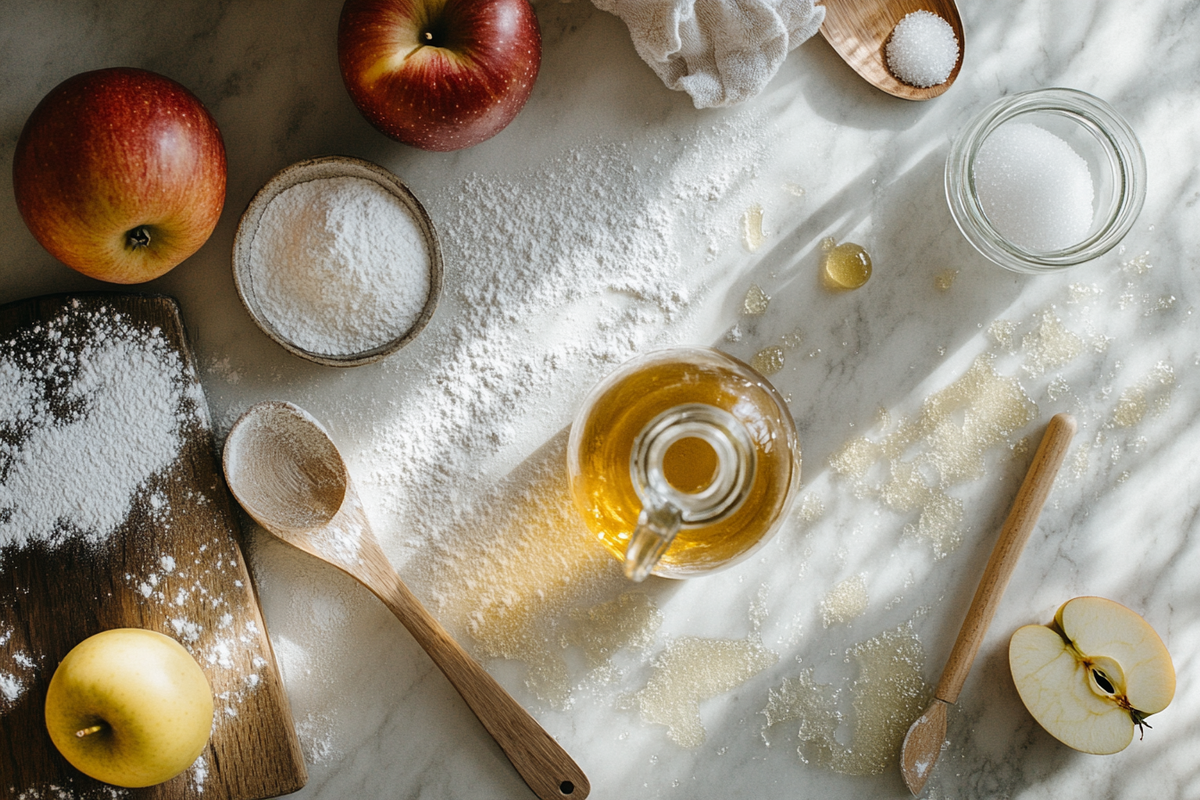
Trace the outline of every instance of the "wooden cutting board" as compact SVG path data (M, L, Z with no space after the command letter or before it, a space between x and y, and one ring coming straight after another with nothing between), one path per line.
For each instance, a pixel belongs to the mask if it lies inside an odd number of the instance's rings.
M307 778L288 703L239 541L240 533L217 458L208 412L176 302L168 297L105 293L40 297L0 307L0 797L33 798L195 800L253 800L297 791ZM78 642L102 629L137 626L160 631L182 642L203 667L214 693L216 713L212 738L195 766L159 786L118 792L77 772L58 754L45 729L43 711L46 688L59 661Z

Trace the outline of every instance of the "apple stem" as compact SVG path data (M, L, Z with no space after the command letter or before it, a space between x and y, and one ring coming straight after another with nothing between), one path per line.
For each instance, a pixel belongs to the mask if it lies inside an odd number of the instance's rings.
M83 738L89 735L97 733L103 730L103 725L97 724L77 731L75 735L80 738Z
M151 241L148 229L144 226L139 226L127 232L127 243L130 248L135 250L141 247L148 247Z

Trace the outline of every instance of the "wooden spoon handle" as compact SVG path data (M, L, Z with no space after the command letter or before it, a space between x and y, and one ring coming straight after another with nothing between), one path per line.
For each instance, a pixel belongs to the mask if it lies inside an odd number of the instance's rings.
M587 777L571 757L508 692L461 647L425 608L389 566L387 585L369 587L392 611L429 655L500 746L523 779L541 800L584 800L591 790Z
M991 554L935 692L935 697L951 704L956 701L1023 549L1035 526L1076 429L1075 420L1068 414L1058 414L1051 419Z

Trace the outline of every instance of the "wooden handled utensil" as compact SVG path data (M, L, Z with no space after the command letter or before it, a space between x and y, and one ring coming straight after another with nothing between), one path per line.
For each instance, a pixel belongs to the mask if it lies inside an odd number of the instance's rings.
M341 569L373 592L398 618L437 665L499 745L522 778L541 800L584 800L590 792L589 780L567 752L453 639L404 584L373 535L340 453L319 423L300 408L284 402L267 402L254 405L235 423L226 440L223 468L232 493L249 514L273 536Z
M928 708L909 728L901 748L901 772L906 785L915 796L922 791L945 742L948 706L955 703L1022 551L1036 523L1076 429L1076 423L1070 415L1058 414L1051 419L994 547Z

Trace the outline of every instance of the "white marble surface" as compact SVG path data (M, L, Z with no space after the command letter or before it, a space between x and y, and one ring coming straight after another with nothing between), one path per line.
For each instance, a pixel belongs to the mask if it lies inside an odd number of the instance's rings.
M809 670L843 716L836 742L855 747L853 699L864 690L850 650L910 622L927 692L940 671L998 528L1046 420L1060 410L1076 414L1082 430L958 702L929 797L1198 797L1200 610L1199 494L1200 337L1197 202L1200 197L1200 5L1193 0L961 3L969 43L959 82L938 100L911 105L866 87L818 37L795 50L762 95L732 110L697 111L638 60L622 23L581 0L536 2L545 45L541 75L527 109L497 138L459 154L422 153L385 139L360 118L342 87L334 58L338 2L6 2L0 3L0 160L8 164L25 116L51 87L77 71L115 65L144 66L178 79L204 99L225 134L230 178L226 209L214 236L194 258L147 287L180 299L219 433L251 402L270 398L296 401L326 423L346 456L389 555L444 622L573 754L591 778L593 798L904 797L897 768L855 777L803 746L795 719L764 728L771 695ZM589 663L579 643L612 629L602 614L586 615L627 592L614 566L579 533L560 474L564 431L586 390L624 355L669 343L711 343L747 360L767 345L785 346L786 366L772 379L788 398L805 450L801 499L784 529L758 556L728 571L682 584L651 580L627 603L662 622L637 628L643 638ZM252 562L312 773L299 797L520 798L531 796L457 696L382 606L344 577L253 532ZM379 364L343 372L299 361L269 341L248 319L234 291L228 258L239 213L259 185L290 162L331 152L360 156L392 169L423 199L447 244L447 292L431 326L414 345ZM996 96L1044 86L1073 86L1109 100L1139 132L1150 168L1146 209L1121 250L1059 276L1019 277L984 261L959 236L942 198L942 164L953 132ZM1176 700L1125 753L1103 758L1073 752L1044 733L1021 706L1007 671L1006 640L1019 624L1048 621L1059 603L1082 593L1111 597L1141 612L1166 639L1179 676ZM919 514L887 507L878 494L836 471L833 456L860 436L877 443L985 356L1002 386L1019 386L1037 408L1030 420L986 450L980 473L936 481L964 509L959 546L904 534ZM689 637L740 643L762 670L698 704L703 742L682 747L629 702ZM44 293L108 288L67 270L40 248L18 218L7 169L0 171L0 303ZM818 243L826 235L866 245L876 274L863 290L833 295L817 282ZM523 297L495 284L497 243L530 252ZM859 588L867 603L844 620L821 611L836 586ZM763 208L767 240L752 254L741 241L741 216L756 202ZM741 300L754 283L772 298L766 315L745 317ZM588 238L602 222L612 263L581 263L604 248ZM902 456L911 463L935 446L928 435ZM493 288L509 301L502 309L482 300ZM967 417L989 418L978 397Z

